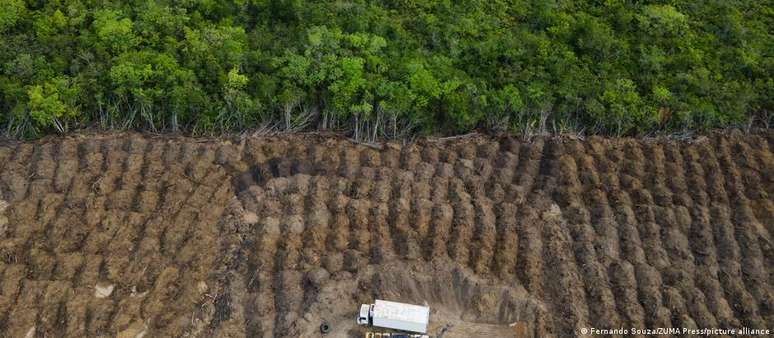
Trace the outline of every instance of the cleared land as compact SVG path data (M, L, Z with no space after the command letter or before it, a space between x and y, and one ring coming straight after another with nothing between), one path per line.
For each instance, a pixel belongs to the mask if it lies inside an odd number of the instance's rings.
M381 298L431 305L431 333L453 338L484 331L495 337L574 335L580 328L743 327L774 329L774 198L774 132L761 131L751 134L727 133L686 141L589 138L583 141L560 138L481 138L420 142L403 146L388 144L378 150L337 138L307 135L236 139L159 138L134 134L85 135L0 144L0 331L6 337L69 336L319 337L318 327L324 319L334 326L330 337L359 336L353 320L359 304Z

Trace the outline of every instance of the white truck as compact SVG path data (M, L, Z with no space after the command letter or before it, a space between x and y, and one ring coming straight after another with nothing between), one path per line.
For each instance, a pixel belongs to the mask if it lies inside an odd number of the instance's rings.
M430 311L429 307L381 300L377 299L374 304L365 304L361 305L359 315L357 319L357 324L362 325L369 325L379 327L411 332L426 333L429 320L429 315Z

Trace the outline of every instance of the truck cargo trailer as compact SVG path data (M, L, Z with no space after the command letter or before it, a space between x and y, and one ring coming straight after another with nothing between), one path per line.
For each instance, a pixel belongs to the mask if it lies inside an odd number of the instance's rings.
M430 307L388 301L380 300L376 300L374 304L365 304L361 305L360 312L357 321L358 324L413 332L426 333L429 320Z

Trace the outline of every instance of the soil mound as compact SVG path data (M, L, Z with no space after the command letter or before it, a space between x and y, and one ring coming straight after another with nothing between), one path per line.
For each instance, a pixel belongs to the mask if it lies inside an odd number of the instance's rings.
M469 337L476 333L494 337L573 336L583 328L774 328L774 251L771 234L774 229L774 132L762 131L753 134L727 133L686 141L589 138L583 141L564 138L472 138L447 141L427 140L408 145L386 144L380 150L332 137L301 135L237 139L160 138L136 134L85 135L0 144L0 337L88 336L153 337L163 336L222 337L320 337L319 326L324 321L332 325L331 337L360 337L363 331L353 323L359 305L379 298L431 305L430 333L439 338Z

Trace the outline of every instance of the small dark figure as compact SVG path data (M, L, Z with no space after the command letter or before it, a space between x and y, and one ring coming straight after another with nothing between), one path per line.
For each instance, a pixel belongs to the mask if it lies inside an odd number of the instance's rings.
M326 334L330 332L331 331L331 327L330 324L324 321L320 326L320 331L322 334Z

